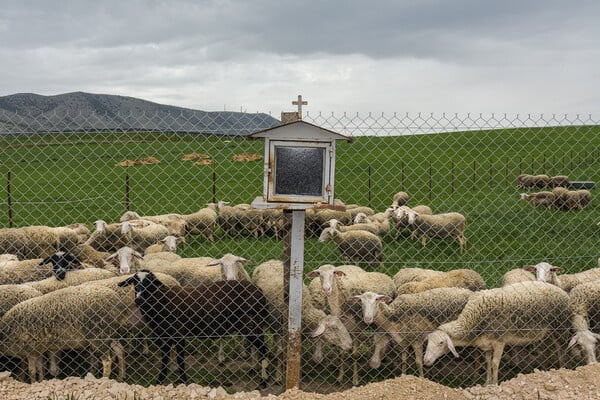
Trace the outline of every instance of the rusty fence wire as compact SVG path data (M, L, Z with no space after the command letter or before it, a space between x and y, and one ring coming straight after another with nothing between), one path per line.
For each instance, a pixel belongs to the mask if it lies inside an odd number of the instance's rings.
M495 382L537 369L572 367L595 361L595 344L600 327L597 311L600 300L599 232L600 122L591 115L525 114L365 114L305 113L303 121L353 138L336 146L335 198L346 208L306 211L305 223L302 346L294 350L301 359L301 389L326 393L407 373L422 376L453 387ZM269 394L285 390L287 310L284 295L284 238L289 228L282 210L263 211L249 205L263 190L263 142L246 140L247 134L276 126L279 122L268 114L192 115L67 115L57 114L17 115L3 112L0 121L0 364L24 381L92 374L144 385L184 381L236 391L262 389Z

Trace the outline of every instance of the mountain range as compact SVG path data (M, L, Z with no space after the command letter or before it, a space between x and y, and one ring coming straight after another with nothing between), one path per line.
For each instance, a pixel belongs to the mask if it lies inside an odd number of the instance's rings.
M210 112L160 104L136 98L123 96L80 92L75 92L58 95L46 96L30 93L21 93L0 97L0 134L22 134L68 132L137 131L166 132L178 132L220 135L242 135L279 125L279 121L267 114L220 111Z

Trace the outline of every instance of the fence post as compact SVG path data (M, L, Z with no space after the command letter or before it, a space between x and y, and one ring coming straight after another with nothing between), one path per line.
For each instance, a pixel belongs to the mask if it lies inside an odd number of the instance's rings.
M9 228L13 228L13 214L12 203L11 182L11 171L7 171L7 196L8 218L8 224Z
M371 194L372 196L371 189L371 164L369 164L368 167L368 207L371 207Z
M217 171L213 170L212 175L212 203L217 203L216 198L216 187L217 189L216 182L216 172Z
M130 209L130 191L129 176L127 172L126 171L125 180L125 211L129 211Z

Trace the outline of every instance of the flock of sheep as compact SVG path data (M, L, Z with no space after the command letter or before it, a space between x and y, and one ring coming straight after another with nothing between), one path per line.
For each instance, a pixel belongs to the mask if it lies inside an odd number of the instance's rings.
M87 351L102 363L102 376L110 377L113 361L117 359L119 379L126 379L126 363L138 352L152 358L133 338L154 338L160 349L159 384L167 378L171 347L175 349L180 382L187 382L185 347L186 337L218 339L218 362L225 361L224 338L233 335L244 336L254 350L260 386L282 381L282 365L271 365L273 360L282 361L287 310L284 298L283 262L272 259L258 264L250 275L246 258L228 253L219 258L205 257L182 258L175 252L187 235L202 235L206 240L215 241L218 227L220 234L281 235L286 228L282 213L276 210L260 211L246 205L230 206L223 202L209 205L195 213L144 216L128 211L116 222L96 221L93 233L83 223L60 227L0 228L0 355L26 362L31 381L58 375L61 356L69 351ZM338 382L346 381L346 368L351 365L351 384L359 384L359 352L368 345L371 369L379 367L392 346L403 356L399 360L404 374L408 369L410 353L420 376L425 376L424 366L431 366L447 351L459 357L458 346L476 347L485 353L486 384L498 383L498 372L505 346L553 343L556 365L562 365L567 348L581 348L583 362L596 362L595 347L600 335L600 266L577 274L561 274L564 270L545 262L506 272L502 287L488 289L484 279L474 270L458 269L445 272L418 268L403 268L393 276L359 267L361 261L371 265L383 262L382 236L402 232L420 240L424 247L430 238L457 240L461 251L466 251L466 217L454 211L435 215L428 206L407 207L408 195L399 191L386 211L377 213L367 207L348 205L345 211L326 209L307 210L306 234L318 236L320 242L333 241L348 265L322 265L306 274L311 282L302 288L302 334L312 342L312 360L319 365L328 356L324 346L337 346L348 360L339 363ZM239 341L236 354L245 354L247 344ZM274 334L272 344L265 340L266 333Z
M561 175L552 177L544 174L538 175L521 174L517 178L515 183L517 188L528 189L551 189L551 191L541 191L529 193L522 193L519 197L534 207L542 206L551 209L563 210L563 211L583 209L589 205L592 199L591 193L587 189L572 190L568 190L570 183L568 176Z

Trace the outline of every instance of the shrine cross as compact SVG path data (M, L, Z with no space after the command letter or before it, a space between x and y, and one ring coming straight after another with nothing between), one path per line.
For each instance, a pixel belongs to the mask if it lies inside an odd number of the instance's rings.
M308 103L307 101L303 101L301 95L298 95L298 100L292 101L293 106L294 105L298 105L298 112L301 116L302 114L302 105L307 105Z

